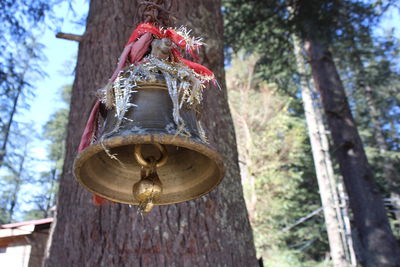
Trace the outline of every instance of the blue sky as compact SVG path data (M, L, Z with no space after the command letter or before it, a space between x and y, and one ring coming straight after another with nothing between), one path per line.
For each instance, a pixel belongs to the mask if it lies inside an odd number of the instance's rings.
M69 85L73 83L74 77L74 71L78 46L78 42L55 38L57 32L81 34L84 32L84 26L75 23L87 14L88 6L88 1L84 0L74 0L73 11L65 3L55 7L55 16L63 21L50 22L52 21L46 21L50 28L33 30L38 39L38 42L45 45L43 52L47 60L42 63L42 68L46 76L31 82L34 87L35 97L27 99L30 109L19 114L16 119L19 121L32 122L37 133L38 138L30 145L30 154L35 160L27 166L34 175L44 171L49 171L51 167L47 159L47 147L49 142L40 137L43 131L43 127L54 112L65 105L61 100L61 88L65 85ZM31 209L30 198L34 192L41 190L37 186L27 183L22 186L20 196L23 201L14 219L21 220L21 212Z
M78 42L55 38L57 32L80 34L84 33L84 27L75 23L87 13L88 7L88 1L82 0L75 0L73 8L74 12L65 4L60 5L55 8L55 16L64 20L52 24L51 29L47 29L42 33L38 33L38 41L45 45L44 53L47 59L43 64L43 69L46 74L44 78L37 80L33 83L36 96L29 101L30 106L30 110L22 115L27 120L34 121L36 131L40 134L43 127L53 113L63 105L60 95L62 87L73 83L74 75L73 71L75 67L78 48ZM46 143L38 140L33 146L33 150L37 157L44 160L46 157ZM37 166L40 171L46 168L45 164Z

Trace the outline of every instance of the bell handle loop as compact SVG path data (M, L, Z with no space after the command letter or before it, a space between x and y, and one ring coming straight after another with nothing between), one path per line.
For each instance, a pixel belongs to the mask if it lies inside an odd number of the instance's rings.
M134 152L135 158L139 165L140 165L147 168L151 168L152 163L144 159L141 152L142 146L141 144L137 144L136 143ZM156 146L160 152L161 154L160 158L157 160L156 167L158 168L163 166L167 163L168 159L168 156L166 148L164 145L157 143L152 143L152 145Z

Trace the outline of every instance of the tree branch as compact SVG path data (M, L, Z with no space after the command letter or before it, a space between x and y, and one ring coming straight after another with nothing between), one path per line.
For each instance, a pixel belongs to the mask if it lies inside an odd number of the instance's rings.
M72 34L59 32L59 33L56 34L56 38L64 39L69 40L80 42L82 41L83 36L81 35Z
M294 227L302 223L307 220L316 215L324 209L321 207L320 207L307 215L299 219L293 224L282 229L283 232L288 231Z

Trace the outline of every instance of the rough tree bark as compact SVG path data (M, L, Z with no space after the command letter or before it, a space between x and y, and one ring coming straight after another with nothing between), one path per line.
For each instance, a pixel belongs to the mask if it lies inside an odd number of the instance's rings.
M337 198L337 192L334 185L330 184L334 181L332 165L326 164L331 161L325 157L330 155L327 155L324 150L321 135L318 123L324 123L317 118L318 114L314 103L312 91L304 76L301 79L301 85L302 97L305 114L312 151L317 178L327 231L333 266L338 267L345 267L350 265L346 259L346 249L344 241L342 239L340 223L341 222L336 209L338 203ZM303 75L306 73L301 52L301 47L296 37L294 37L294 47L298 71Z
M189 25L197 35L201 35L209 43L202 55L202 63L214 71L223 90L213 89L206 92L204 110L204 122L210 140L225 158L226 170L225 178L218 188L206 196L196 200L176 205L157 207L149 214L142 217L138 215L136 208L118 204L97 207L91 204L91 195L78 184L73 177L72 167L79 141L97 89L105 85L115 66L119 55L137 21L135 17L138 5L133 0L91 0L86 31L80 42L76 76L73 87L67 139L66 158L61 179L56 221L45 266L257 266L252 235L241 188L234 130L227 103L224 77L223 44L223 27L219 1L209 0L190 0L178 1L177 25Z
M390 228L387 216L379 190L374 180L374 176L369 165L357 128L353 119L345 92L332 57L326 45L322 42L313 38L305 38L305 48L310 61L314 83L321 95L324 108L333 141L334 149L349 197L350 206L353 212L355 224L358 231L363 249L365 262L361 263L367 266L400 266L400 248Z

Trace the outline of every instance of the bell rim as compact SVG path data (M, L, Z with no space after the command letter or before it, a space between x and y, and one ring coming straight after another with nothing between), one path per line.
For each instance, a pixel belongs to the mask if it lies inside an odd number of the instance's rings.
M136 144L147 144L158 143L166 145L171 145L171 141L173 141L173 145L193 150L211 159L216 165L219 171L218 180L207 190L199 194L181 201L174 201L166 203L154 203L155 206L161 206L181 203L193 200L201 197L213 191L222 181L225 175L225 168L222 157L213 147L205 143L199 142L187 137L172 135L148 134L150 135L138 135L118 136L102 141L103 145L108 148L112 148L120 146ZM75 178L79 183L83 187L90 192L108 200L118 203L132 205L138 205L137 202L122 201L102 194L93 190L83 182L82 178L79 174L81 168L84 162L89 159L94 155L104 150L101 143L97 143L89 146L82 151L78 153L74 161L73 168L73 173Z

